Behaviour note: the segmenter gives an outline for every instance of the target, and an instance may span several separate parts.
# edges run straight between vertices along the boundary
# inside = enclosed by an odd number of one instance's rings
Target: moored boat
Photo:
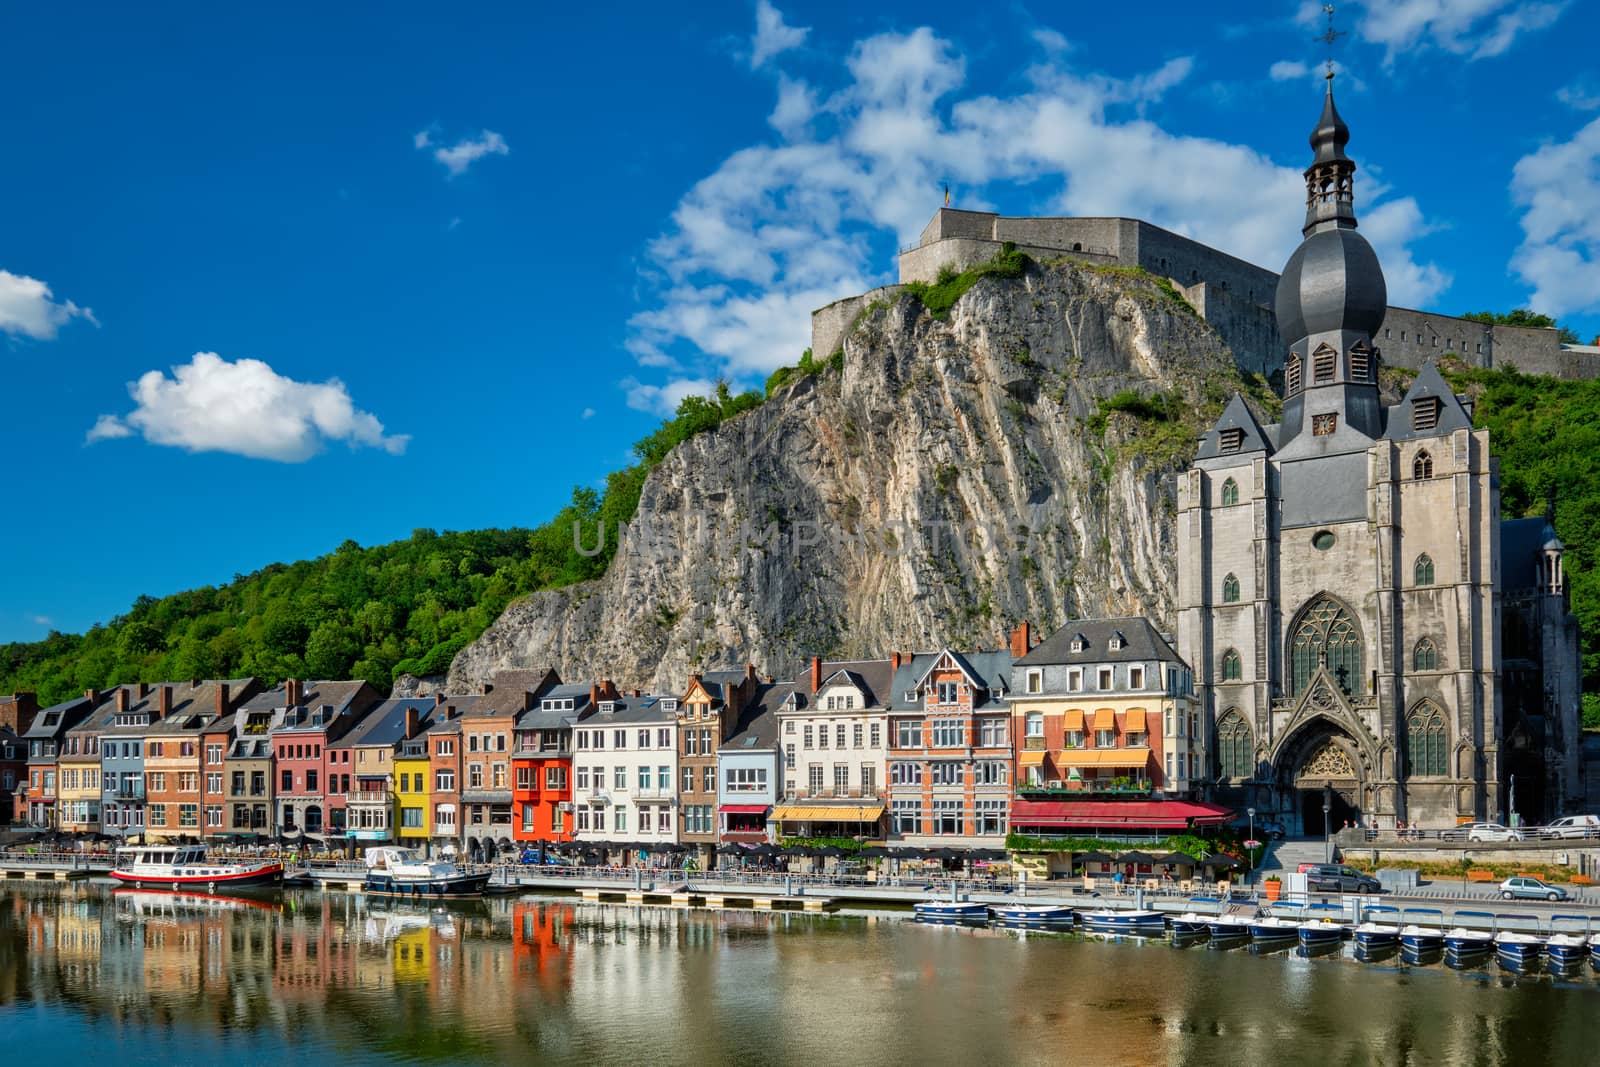
[[[1370,917],[1354,927],[1352,933],[1358,947],[1371,951],[1382,948],[1391,948],[1399,945],[1401,938],[1401,927],[1393,921],[1385,922]],[[1366,909],[1367,916],[1398,916],[1398,909],[1390,906],[1377,905]]]
[[[1003,923],[1056,924],[1070,924],[1073,920],[1074,911],[1070,906],[1050,905],[1028,906],[1012,904],[991,906],[989,910],[994,920]]]
[[[1445,933],[1445,950],[1448,963],[1484,956],[1494,949],[1494,936],[1497,924],[1493,913],[1475,911],[1459,911],[1454,914],[1457,924]],[[1462,919],[1487,920],[1489,929],[1481,929],[1464,925]]]
[[[366,894],[383,897],[452,898],[481,896],[490,877],[489,871],[474,872],[464,871],[454,863],[441,860],[430,861],[419,857],[413,849],[386,847],[368,848],[365,857],[368,869],[363,889]]]
[[[235,862],[210,859],[204,845],[148,845],[118,849],[110,877],[132,887],[214,892],[223,888],[231,889],[281,885],[285,869],[280,861]]]
[[[1431,908],[1407,908],[1402,911],[1402,922],[1408,917],[1434,920],[1430,922],[1414,921],[1402,924],[1400,932],[1400,940],[1402,947],[1416,953],[1443,949],[1445,937],[1443,910]]]
[[[1119,909],[1111,908],[1103,908],[1078,912],[1078,916],[1086,929],[1101,932],[1149,934],[1162,932],[1165,928],[1166,917],[1162,912],[1140,908]]]
[[[1543,939],[1533,934],[1514,931],[1507,931],[1496,934],[1494,941],[1496,956],[1501,965],[1513,971],[1526,971],[1537,967],[1543,955],[1545,946]]]
[[[1172,916],[1170,920],[1170,930],[1174,938],[1194,938],[1208,935],[1210,931],[1210,924],[1217,916],[1190,911]]]
[[[1552,915],[1551,920],[1552,935],[1546,940],[1546,950],[1552,967],[1567,968],[1580,965],[1590,951],[1590,921],[1587,916],[1575,915]],[[1561,930],[1560,925],[1564,923],[1581,928],[1582,932]]]
[[[980,922],[986,919],[988,914],[988,906],[982,903],[958,901],[924,901],[915,904],[913,910],[918,920],[951,922],[956,921]]]
[[[1307,909],[1306,920],[1301,923],[1297,932],[1298,939],[1302,947],[1309,949],[1334,945],[1342,941],[1348,928],[1342,920],[1343,908],[1338,905],[1316,905]]]
[[[1300,926],[1305,922],[1303,909],[1296,909],[1298,914],[1289,915],[1279,914],[1272,914],[1255,918],[1249,921],[1248,928],[1251,938],[1256,941],[1267,941],[1298,940]],[[1289,911],[1290,905],[1279,904],[1274,907],[1279,911]]]
[[[1246,916],[1225,914],[1210,917],[1206,925],[1213,941],[1222,942],[1232,941],[1237,942],[1250,938],[1249,920]]]

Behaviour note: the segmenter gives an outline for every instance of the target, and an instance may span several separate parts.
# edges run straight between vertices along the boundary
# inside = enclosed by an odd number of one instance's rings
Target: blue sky
[[[1308,3],[1080,5],[843,4],[737,2],[607,9],[511,5],[15,6],[3,14],[0,126],[0,344],[7,517],[0,525],[0,640],[30,639],[113,617],[135,597],[223,581],[268,563],[407,536],[412,529],[532,525],[610,470],[681,396],[723,376],[751,386],[805,348],[810,308],[892,278],[894,248],[913,239],[950,185],[955,205],[1010,213],[1121,214],[1147,218],[1276,269],[1298,240],[1300,176],[1321,91],[1320,9]],[[1341,7],[1338,92],[1358,164],[1358,212],[1384,263],[1393,302],[1450,312],[1533,304],[1591,337],[1600,331],[1600,77],[1591,60],[1596,5],[1508,0],[1399,0]]]

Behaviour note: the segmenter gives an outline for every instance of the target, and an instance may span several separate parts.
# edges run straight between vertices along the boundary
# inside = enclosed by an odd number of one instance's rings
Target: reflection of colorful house
[[[572,938],[570,934],[575,914],[573,904],[551,902],[529,902],[520,900],[513,904],[511,926],[513,967],[517,978],[533,977],[547,988],[565,985],[572,953]]]

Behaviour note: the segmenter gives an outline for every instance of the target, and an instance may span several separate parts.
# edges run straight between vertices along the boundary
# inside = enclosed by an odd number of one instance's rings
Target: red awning
[[[720,806],[719,812],[725,814],[764,814],[768,812],[770,806],[762,804],[728,804]]]
[[[1234,814],[1231,810],[1207,803],[1184,801],[1039,801],[1017,800],[1012,803],[1011,820],[1012,828],[1033,827],[1057,829],[1118,828],[1185,829],[1191,826],[1217,825],[1229,821]]]

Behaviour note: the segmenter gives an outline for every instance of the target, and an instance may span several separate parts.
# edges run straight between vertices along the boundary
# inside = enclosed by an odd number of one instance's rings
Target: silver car
[[[1506,841],[1521,841],[1526,839],[1526,835],[1519,829],[1510,828],[1496,822],[1476,822],[1462,825],[1440,832],[1440,838],[1446,840],[1459,840],[1463,839],[1473,842]]]

